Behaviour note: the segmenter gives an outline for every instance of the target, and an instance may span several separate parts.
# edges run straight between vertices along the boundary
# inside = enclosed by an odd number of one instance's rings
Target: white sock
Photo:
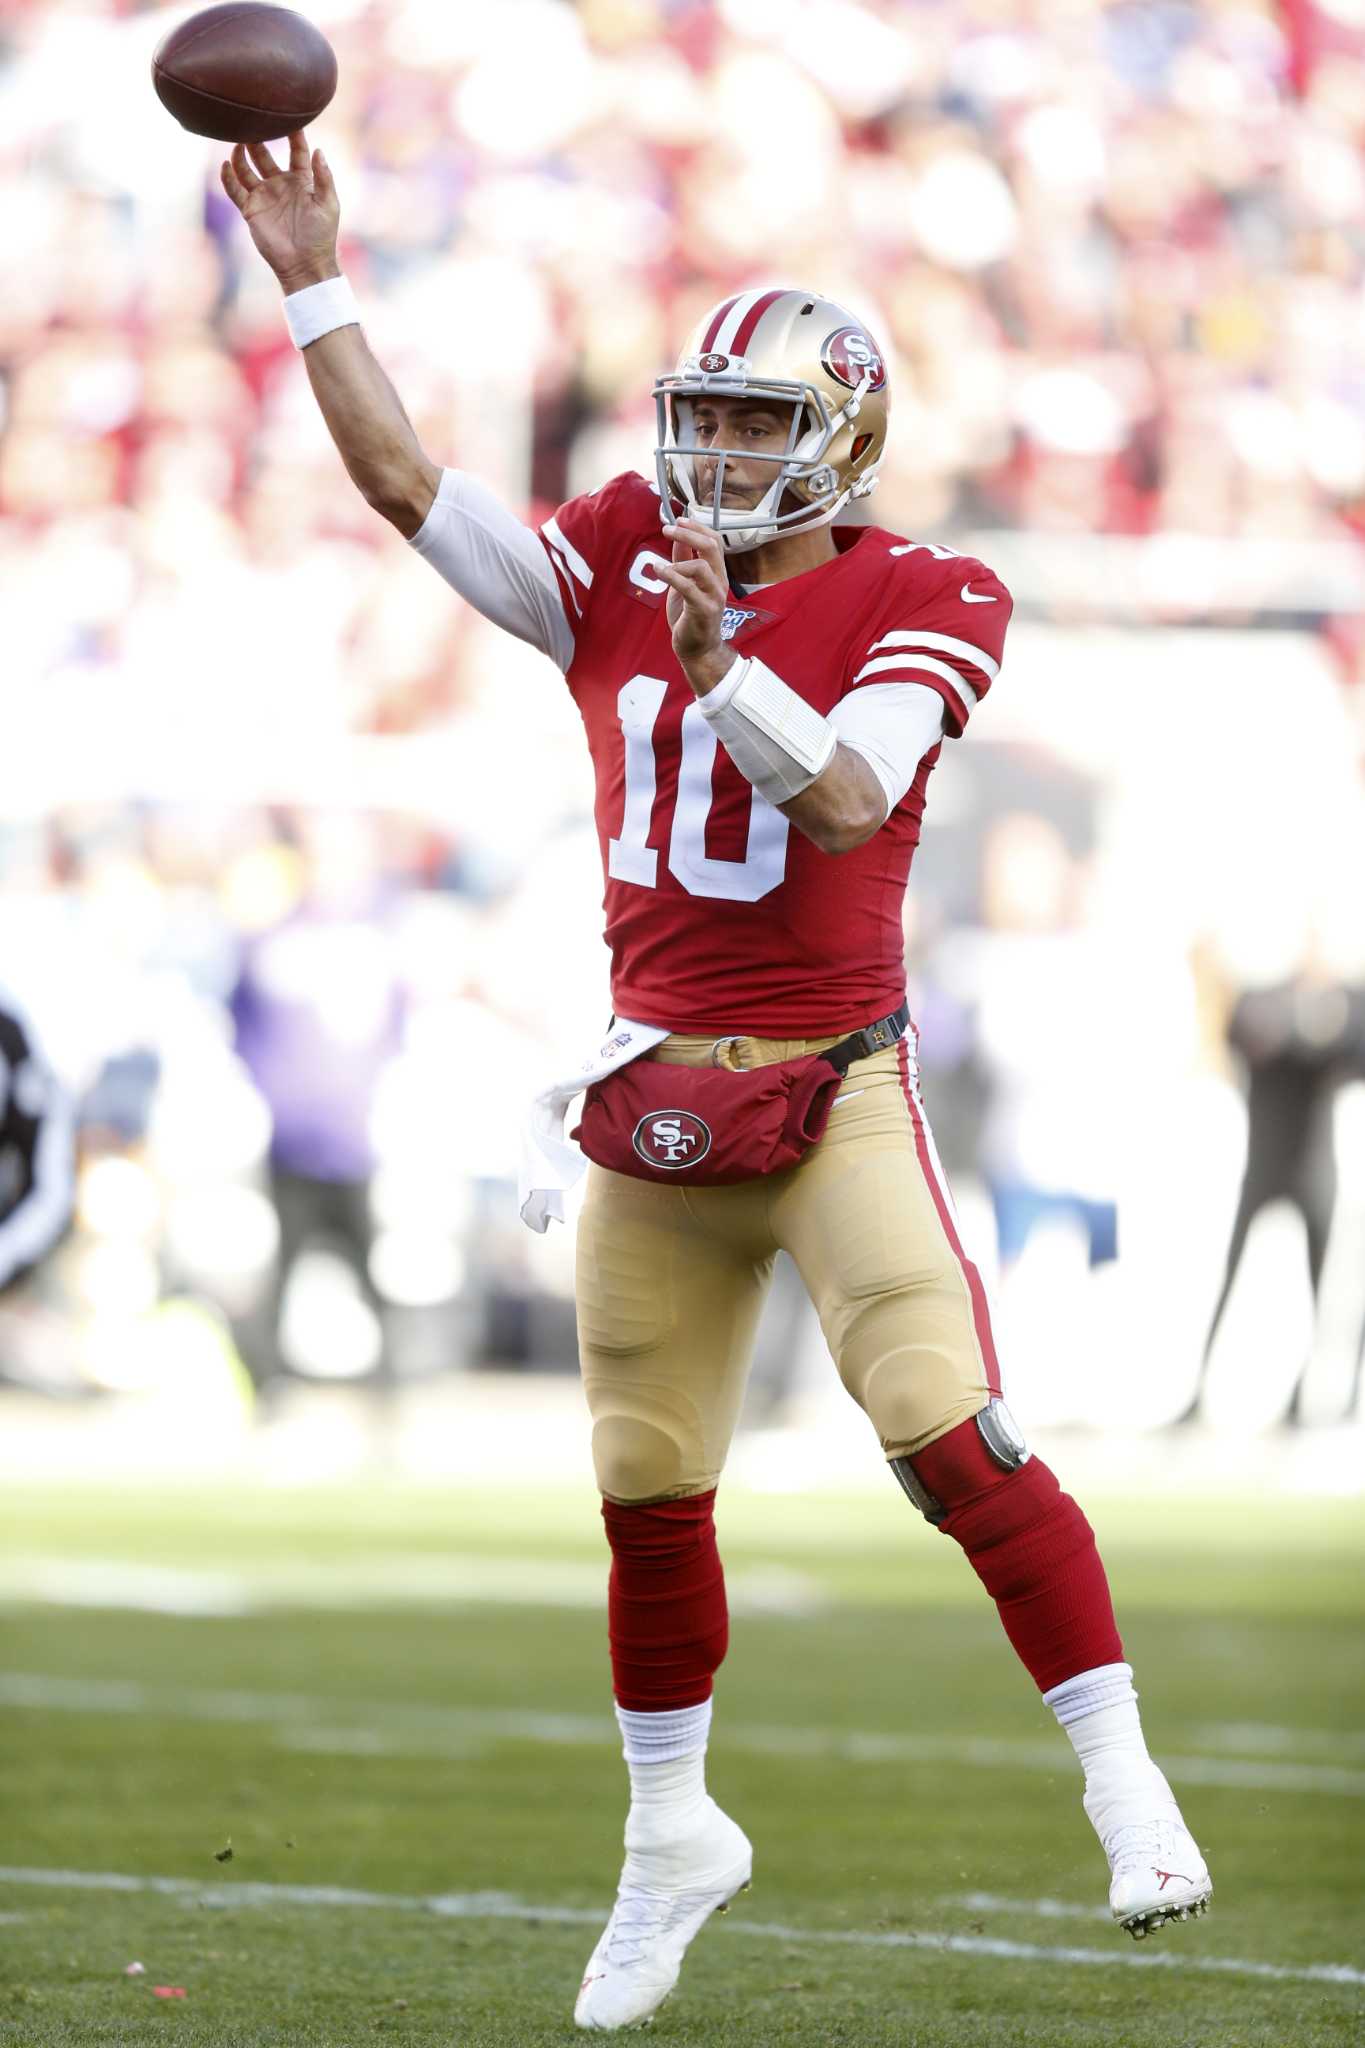
[[[712,1714],[712,1700],[708,1698],[699,1704],[682,1709],[653,1712],[627,1710],[618,1705],[615,1710],[623,1741],[623,1752],[628,1764],[658,1764],[706,1750]]]
[[[1117,1828],[1133,1821],[1150,1820],[1177,1805],[1163,1774],[1149,1756],[1142,1732],[1131,1667],[1121,1662],[1084,1672],[1047,1691],[1043,1696],[1071,1741],[1085,1773],[1084,1807],[1102,1842],[1106,1842]]]
[[[691,1833],[706,1804],[705,1762],[711,1715],[711,1699],[691,1708],[653,1713],[616,1708],[631,1785],[631,1803],[626,1825],[626,1846],[630,1852],[660,1853]]]

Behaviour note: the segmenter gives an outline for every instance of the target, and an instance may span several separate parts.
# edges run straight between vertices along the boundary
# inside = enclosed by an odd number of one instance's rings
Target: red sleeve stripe
[[[927,674],[937,679],[931,686],[937,688],[940,681],[945,682],[971,706],[975,706],[985,692],[986,684],[973,685],[957,669],[928,655],[911,654],[886,656],[867,662],[854,679],[855,685],[872,676],[881,676],[885,681],[896,680],[915,681]]]
[[[868,649],[870,655],[892,648],[932,650],[958,656],[969,665],[979,670],[983,678],[983,689],[998,676],[1000,662],[974,644],[954,636],[935,631],[916,631],[904,630],[883,636]]]
[[[885,670],[891,672],[881,677],[882,684],[893,682],[913,683],[933,689],[944,701],[950,720],[950,736],[960,736],[978,699],[977,694],[956,671],[927,657],[892,657],[867,664],[854,683]]]

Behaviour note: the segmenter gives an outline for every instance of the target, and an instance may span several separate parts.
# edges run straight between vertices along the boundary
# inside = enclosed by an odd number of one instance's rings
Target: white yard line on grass
[[[1025,1899],[1007,1898],[981,1890],[946,1896],[941,1903],[977,1914],[998,1913],[1050,1919],[1081,1919],[1111,1924],[1111,1917],[1107,1907],[1100,1905],[1086,1905],[1047,1898]]]
[[[510,1708],[441,1708],[377,1702],[343,1702],[305,1694],[150,1686],[134,1680],[78,1679],[39,1674],[0,1674],[0,1707],[269,1725],[279,1747],[330,1755],[443,1757],[464,1760],[503,1740],[590,1747],[620,1741],[615,1725],[604,1717],[537,1713]],[[958,1763],[976,1767],[1054,1773],[1070,1764],[1060,1740],[1032,1740],[735,1724],[723,1730],[728,1746],[756,1754],[831,1758],[880,1766]],[[1365,1798],[1365,1770],[1323,1764],[1204,1755],[1162,1756],[1165,1769],[1187,1784],[1255,1791]]]
[[[0,1884],[58,1889],[157,1894],[182,1898],[205,1907],[262,1906],[310,1906],[429,1914],[436,1917],[600,1926],[604,1910],[532,1904],[503,1893],[407,1895],[321,1886],[301,1886],[253,1882],[208,1884],[188,1879],[120,1873],[0,1866]],[[726,1932],[742,1937],[804,1944],[849,1945],[866,1948],[926,1950],[1007,1960],[1185,1971],[1288,1981],[1365,1986],[1365,1971],[1346,1964],[1284,1965],[1249,1959],[1180,1954],[1167,1951],[1134,1953],[1117,1945],[1111,1949],[1062,1947],[977,1936],[913,1930],[821,1930],[730,1917],[724,1923]]]
[[[1198,1745],[1221,1751],[1232,1750],[1244,1755],[1269,1756],[1288,1754],[1329,1757],[1336,1761],[1365,1758],[1365,1729],[1325,1729],[1250,1722],[1203,1724],[1189,1731]]]
[[[487,1604],[556,1606],[589,1610],[605,1608],[606,1576],[602,1563],[590,1558],[517,1558],[449,1552],[391,1553],[349,1561],[291,1559],[245,1566],[234,1571],[10,1552],[0,1561],[0,1600],[219,1618],[241,1617],[300,1606],[327,1612],[369,1602],[458,1606]],[[731,1608],[737,1612],[803,1615],[816,1613],[831,1603],[819,1580],[795,1568],[771,1564],[736,1567],[729,1580]]]

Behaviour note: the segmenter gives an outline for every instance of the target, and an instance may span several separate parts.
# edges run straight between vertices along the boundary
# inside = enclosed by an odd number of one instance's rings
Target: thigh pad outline
[[[901,1045],[850,1068],[844,1104],[835,1103],[827,1134],[808,1161],[789,1175],[774,1203],[774,1227],[801,1270],[845,1386],[873,1421],[887,1457],[918,1449],[980,1411],[1000,1390],[981,1277],[962,1249],[955,1212],[929,1134],[907,1047]]]
[[[580,1353],[585,1393],[593,1420],[593,1450],[599,1488],[611,1500],[633,1503],[703,1492],[716,1485],[740,1408],[758,1317],[771,1272],[773,1255],[754,1256],[753,1230],[724,1234],[696,1215],[699,1194],[726,1197],[738,1220],[737,1189],[691,1191],[660,1189],[593,1167],[579,1227],[577,1277]]]

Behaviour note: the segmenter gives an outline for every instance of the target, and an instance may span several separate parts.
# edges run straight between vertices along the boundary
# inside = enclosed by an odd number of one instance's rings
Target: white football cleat
[[[1178,1812],[1173,1809],[1155,1819],[1118,1826],[1104,1843],[1111,1870],[1110,1905],[1113,1918],[1139,1940],[1168,1922],[1204,1915],[1212,1894],[1211,1879],[1203,1857]]]
[[[753,1850],[742,1830],[707,1796],[695,1827],[684,1839],[653,1848],[634,1843],[627,1824],[627,1854],[614,1909],[588,1963],[575,2006],[574,2021],[583,2029],[610,2030],[646,2023],[675,1986],[686,1949],[711,1913],[724,1912],[735,1895],[750,1886]]]

